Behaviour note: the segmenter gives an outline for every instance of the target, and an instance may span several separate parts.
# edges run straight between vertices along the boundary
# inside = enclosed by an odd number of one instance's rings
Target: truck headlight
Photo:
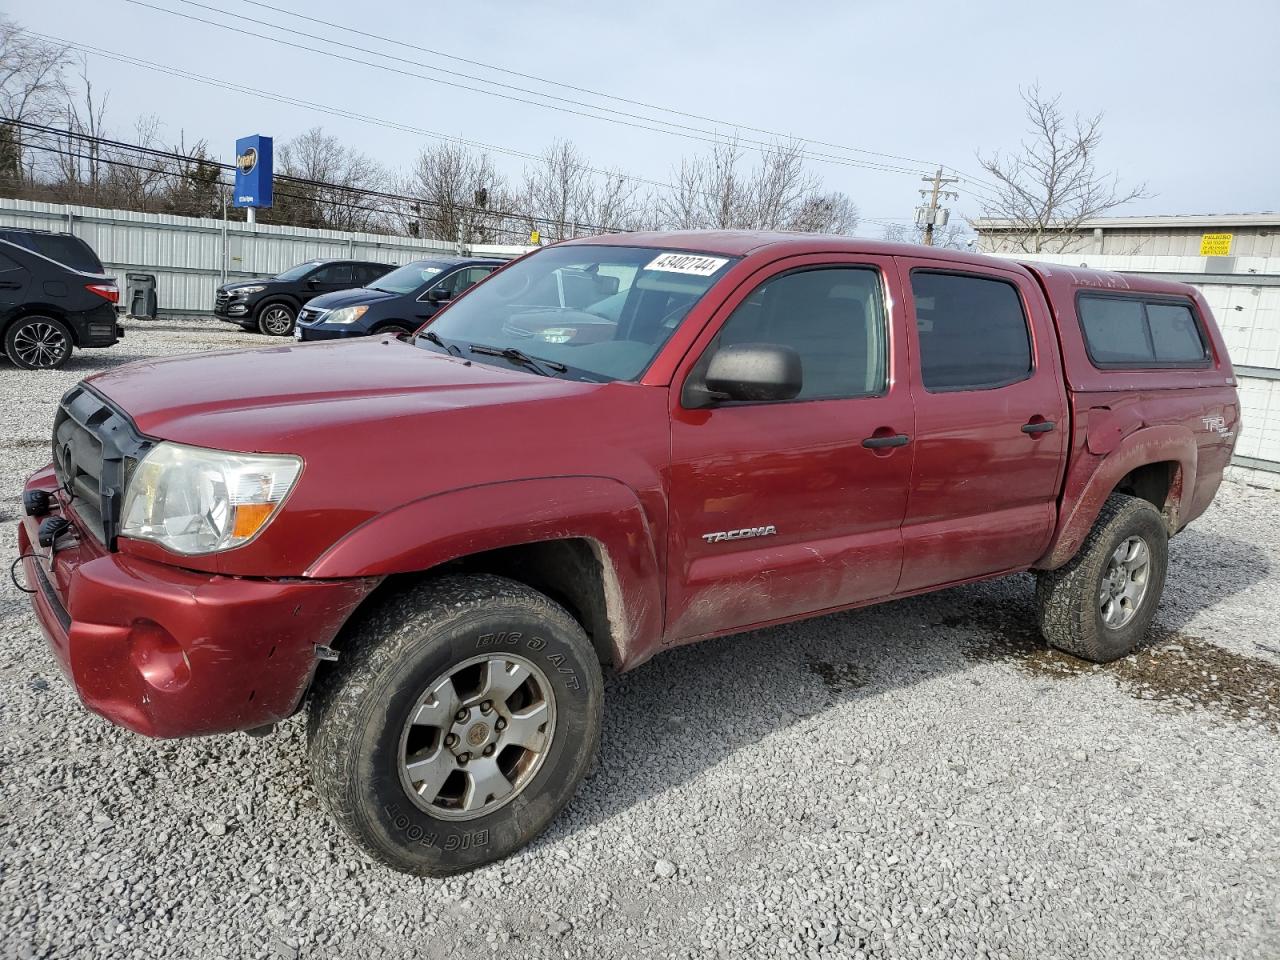
[[[188,555],[214,553],[245,544],[267,526],[294,485],[302,469],[302,460],[296,456],[239,454],[164,442],[150,450],[132,473],[123,504],[120,535],[154,541],[175,552]]]
[[[369,308],[365,305],[361,305],[328,311],[321,319],[325,324],[350,324],[356,322]]]

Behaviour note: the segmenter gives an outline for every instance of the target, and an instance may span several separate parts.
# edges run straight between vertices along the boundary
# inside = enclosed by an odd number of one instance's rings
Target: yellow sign
[[[1229,256],[1233,235],[1229,233],[1204,233],[1201,239],[1200,256]]]
[[[540,232],[535,229],[530,232],[529,243],[533,245],[536,245],[540,243]]]

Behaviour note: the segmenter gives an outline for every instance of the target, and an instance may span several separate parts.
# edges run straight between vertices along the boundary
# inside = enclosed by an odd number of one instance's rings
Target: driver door
[[[824,255],[790,258],[763,269],[739,286],[715,315],[673,382],[667,622],[667,640],[681,642],[870,601],[894,593],[904,554],[901,531],[911,479],[914,421],[905,348],[905,318],[890,258]],[[692,410],[682,404],[682,388],[719,346],[731,343],[778,343],[799,353],[804,381],[800,394],[791,401],[728,403]]]

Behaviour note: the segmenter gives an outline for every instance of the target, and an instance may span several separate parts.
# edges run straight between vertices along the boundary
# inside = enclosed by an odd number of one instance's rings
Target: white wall
[[[125,297],[127,272],[156,274],[159,310],[171,315],[199,315],[212,313],[215,289],[224,281],[274,275],[296,264],[320,257],[344,257],[399,264],[436,254],[457,254],[456,244],[402,237],[267,225],[225,224],[219,220],[35,202],[0,198],[0,226],[31,228],[72,233],[90,243],[110,274],[115,274]],[[465,253],[509,259],[526,251],[528,246],[476,245]]]

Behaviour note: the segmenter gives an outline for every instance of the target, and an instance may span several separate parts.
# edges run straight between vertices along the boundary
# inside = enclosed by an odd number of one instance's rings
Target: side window
[[[326,284],[344,284],[349,285],[353,282],[352,277],[353,273],[351,263],[335,263],[324,266],[311,275],[308,279],[317,281]]]
[[[801,359],[803,385],[797,400],[867,397],[882,393],[886,386],[887,349],[886,344],[887,320],[879,271],[871,268],[832,267],[805,270],[770,278],[757,287],[731,314],[708,353],[708,358],[719,346],[747,343],[767,343],[792,347]]]
[[[1130,297],[1084,295],[1078,298],[1078,312],[1090,359],[1097,366],[1114,366],[1128,368],[1201,365],[1209,358],[1196,318],[1188,305]]]
[[[911,276],[920,346],[920,365],[923,385],[931,392],[993,389],[1029,378],[1032,370],[1031,342],[1027,320],[1017,288],[1005,280],[966,274],[939,273],[916,270]]]
[[[457,273],[453,289],[456,297],[486,277],[491,272],[491,268],[479,267],[471,267]]]
[[[357,268],[356,275],[356,280],[362,285],[369,285],[388,272],[390,268],[375,264],[366,264]]]

